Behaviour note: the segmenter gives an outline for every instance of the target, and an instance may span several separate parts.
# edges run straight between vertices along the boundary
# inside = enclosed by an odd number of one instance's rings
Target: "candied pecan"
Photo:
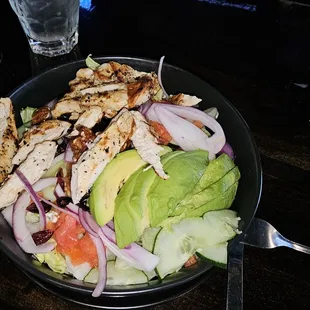
[[[32,116],[31,124],[33,125],[37,125],[48,119],[51,115],[50,108],[46,106],[42,106],[44,107],[41,107],[36,110],[35,111]]]

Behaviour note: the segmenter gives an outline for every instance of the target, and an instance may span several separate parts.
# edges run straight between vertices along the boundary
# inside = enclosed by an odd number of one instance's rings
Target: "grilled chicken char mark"
[[[135,124],[132,116],[127,109],[123,109],[111,122],[107,129],[102,133],[98,135],[89,149],[82,154],[77,163],[72,165],[71,191],[73,202],[78,203],[82,197],[86,194],[105,167],[114,157],[118,153],[119,153],[124,144],[130,139],[135,128]]]
[[[24,175],[28,179],[31,184],[33,184],[39,180],[42,176],[50,167],[52,163],[56,153],[57,148],[57,144],[52,141],[46,141],[36,145],[32,151],[27,157],[26,159],[18,168]],[[7,181],[5,181],[0,189],[0,210],[5,207],[10,205],[16,201],[20,193],[24,190],[24,186],[17,175],[14,173],[8,177]]]
[[[152,134],[149,126],[145,118],[140,112],[123,109],[119,113],[111,122],[109,126],[103,133],[98,135],[87,151],[82,154],[77,163],[72,166],[71,192],[74,203],[78,203],[82,197],[86,194],[105,167],[115,156],[118,153],[122,151],[128,146],[131,140],[141,158],[153,166],[157,174],[164,179],[168,178],[164,171],[161,163],[159,154],[163,147],[156,144],[156,139]]]
[[[48,120],[38,125],[33,127],[25,133],[19,145],[19,149],[13,159],[13,164],[18,165],[24,161],[27,157],[30,152],[34,149],[35,145],[44,141],[56,140],[60,138],[66,134],[71,125],[69,122],[62,121],[58,120]]]
[[[17,150],[18,138],[13,108],[12,101],[8,98],[0,98],[0,185],[11,172],[13,168],[12,160],[15,155]]]

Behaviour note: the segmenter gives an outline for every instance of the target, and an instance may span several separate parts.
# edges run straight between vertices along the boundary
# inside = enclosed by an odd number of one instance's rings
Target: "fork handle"
[[[238,243],[232,250],[229,255],[228,260],[228,269],[227,267],[228,274],[227,289],[226,310],[243,310],[243,260],[244,246],[242,243]]]
[[[285,246],[298,251],[308,254],[310,254],[310,247],[306,246],[290,240],[282,236],[281,241],[283,241],[283,245],[281,246]]]

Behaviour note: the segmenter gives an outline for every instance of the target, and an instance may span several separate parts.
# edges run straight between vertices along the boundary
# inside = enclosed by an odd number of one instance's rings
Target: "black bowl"
[[[234,149],[236,156],[236,162],[241,172],[241,178],[236,198],[231,209],[236,210],[242,219],[241,226],[243,233],[237,236],[229,245],[229,249],[239,242],[253,219],[259,202],[262,184],[261,167],[258,151],[250,131],[245,121],[233,105],[216,90],[207,83],[190,73],[179,68],[165,64],[162,72],[162,76],[165,87],[169,93],[176,93],[181,92],[195,95],[203,99],[200,107],[204,109],[214,106],[218,108],[220,115],[218,119],[226,134],[227,139]],[[112,308],[107,304],[112,304],[116,307],[131,306],[146,305],[148,299],[152,299],[154,303],[167,299],[170,291],[172,296],[177,296],[176,291],[183,291],[185,286],[189,289],[211,270],[212,265],[204,261],[200,261],[197,265],[184,269],[173,275],[169,276],[162,281],[154,280],[147,284],[107,287],[100,297],[94,303],[103,308]],[[59,288],[71,295],[79,296],[83,295],[89,299],[94,286],[61,274],[55,273],[45,266],[34,265],[32,258],[21,250],[15,240],[11,229],[4,219],[0,216],[0,249],[25,272],[35,278],[44,286]],[[27,106],[38,107],[43,105],[68,90],[68,82],[75,77],[76,70],[85,66],[84,61],[78,61],[57,67],[42,74],[26,82],[10,94],[17,116],[20,109]],[[100,63],[112,60],[127,64],[139,70],[148,72],[157,71],[158,61],[123,57],[106,57],[95,59]]]

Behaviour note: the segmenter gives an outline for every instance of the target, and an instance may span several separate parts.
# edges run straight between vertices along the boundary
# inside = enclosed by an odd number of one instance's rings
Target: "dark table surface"
[[[310,8],[307,4],[282,1],[251,0],[245,1],[188,1],[85,1],[81,1],[79,46],[68,56],[51,59],[34,56],[29,50],[26,39],[16,17],[10,8],[8,1],[2,1],[0,13],[0,59],[0,96],[4,96],[27,79],[45,69],[67,61],[86,57],[90,52],[95,56],[118,55],[145,57],[157,59],[165,53],[167,62],[180,66],[197,74],[219,90],[236,106],[248,123],[258,145],[262,159],[264,179],[262,197],[257,216],[270,222],[286,237],[309,246],[310,198],[309,190],[310,180],[310,115],[309,102],[310,96],[308,84],[310,80]],[[310,256],[285,248],[267,250],[245,247],[244,268],[244,309],[310,309]],[[86,308],[60,299],[48,293],[32,282],[1,253],[0,258],[0,309],[19,309],[44,310],[72,309],[81,310]],[[224,309],[226,301],[226,286],[227,276],[225,271],[218,271],[211,278],[189,293],[169,303],[153,307],[154,310],[177,309]]]

